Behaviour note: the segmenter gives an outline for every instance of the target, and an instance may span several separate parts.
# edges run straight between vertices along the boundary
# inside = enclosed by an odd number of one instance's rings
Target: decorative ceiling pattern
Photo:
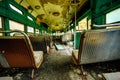
[[[41,21],[42,22],[45,23],[49,26],[48,29],[53,30],[59,30],[57,31],[65,29],[72,21],[73,17],[75,16],[75,12],[79,12],[78,11],[87,0],[14,0],[29,11],[29,13],[31,13],[35,18],[36,16],[36,21],[39,25]]]

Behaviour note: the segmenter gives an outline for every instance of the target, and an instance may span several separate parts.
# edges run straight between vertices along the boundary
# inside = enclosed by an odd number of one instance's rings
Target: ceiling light
[[[55,16],[59,16],[61,14],[58,12],[53,12],[54,17]]]
[[[36,4],[35,9],[40,9],[40,7],[41,6],[37,5]]]

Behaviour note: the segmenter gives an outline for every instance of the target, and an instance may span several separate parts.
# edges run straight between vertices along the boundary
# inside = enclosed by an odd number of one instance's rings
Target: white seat
[[[120,33],[120,29],[102,29],[100,30],[91,30],[85,31],[81,34],[80,39],[79,48],[78,50],[80,51],[73,51],[73,58],[75,58],[74,61],[76,60],[76,61],[78,65],[83,64],[87,64],[94,63],[103,62],[107,61],[116,60],[120,59],[120,52],[119,54],[120,47],[120,43],[119,45],[120,37],[119,39]]]
[[[75,64],[79,63],[77,62],[78,60],[78,50],[73,50],[72,53],[72,57]]]
[[[43,51],[34,51],[34,55],[36,64],[38,66],[40,66],[43,60]]]
[[[106,80],[120,80],[120,72],[113,72],[111,73],[103,73],[103,77],[104,76]]]
[[[11,77],[6,76],[8,77],[0,77],[0,80],[13,80],[13,78]]]

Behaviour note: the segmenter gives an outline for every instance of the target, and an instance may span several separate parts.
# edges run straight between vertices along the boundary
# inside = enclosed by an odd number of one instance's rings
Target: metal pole
[[[109,24],[99,25],[93,24],[92,27],[107,27],[116,26],[120,26],[120,23],[115,23],[113,24]]]

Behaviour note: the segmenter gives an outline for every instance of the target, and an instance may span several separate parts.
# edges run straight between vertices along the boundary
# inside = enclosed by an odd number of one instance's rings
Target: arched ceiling
[[[75,6],[76,8],[76,12],[78,12],[78,10],[82,7],[85,2],[87,2],[87,0],[14,0],[29,11],[29,13],[31,13],[35,18],[36,16],[36,20],[38,21],[35,21],[39,24],[40,22],[44,22],[45,23],[49,26],[48,29],[55,30],[62,30],[66,28],[72,21],[72,20],[75,15]]]

